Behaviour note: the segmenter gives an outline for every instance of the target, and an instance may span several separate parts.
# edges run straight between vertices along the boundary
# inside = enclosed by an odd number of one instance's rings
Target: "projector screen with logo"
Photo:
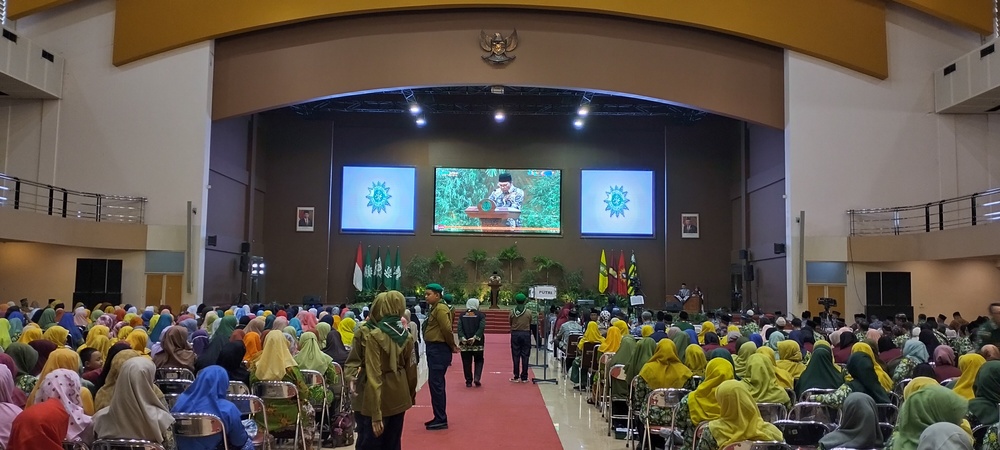
[[[648,237],[654,235],[654,215],[656,210],[654,200],[654,171],[618,170],[583,170],[581,178],[581,234],[585,236],[631,236]]]
[[[346,233],[385,232],[409,233],[414,231],[415,195],[415,179],[416,169],[412,167],[376,167],[344,166],[343,171],[341,215],[341,231]]]

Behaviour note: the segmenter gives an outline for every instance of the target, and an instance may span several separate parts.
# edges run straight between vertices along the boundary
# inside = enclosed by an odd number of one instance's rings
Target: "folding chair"
[[[317,430],[319,433],[318,439],[322,440],[322,431],[327,417],[327,405],[328,401],[325,377],[319,371],[305,370],[301,370],[305,383],[309,386],[321,386],[323,389],[323,398],[320,405],[313,402],[310,395],[309,398],[310,403],[315,407],[321,408],[320,420]]]
[[[902,397],[905,388],[912,380],[911,378],[907,378],[902,380],[897,384],[893,390],[893,392],[901,397]]]
[[[594,360],[594,349],[598,348],[599,342],[588,342],[583,344],[583,348],[580,349],[579,358],[581,358],[581,363],[579,367],[579,378],[580,390],[583,391],[589,386],[589,381],[587,375]]]
[[[184,379],[174,379],[170,380],[156,380],[155,382],[157,386],[165,395],[170,394],[176,394],[178,395],[182,393],[193,384],[193,381]]]
[[[89,448],[84,442],[80,441],[63,441],[63,450],[89,450]],[[0,446],[0,450],[4,450],[1,444]]]
[[[184,368],[169,368],[160,368],[156,370],[155,380],[184,380],[195,381],[195,375],[191,370]]]
[[[650,435],[654,432],[661,435],[666,435],[666,444],[665,448],[669,449],[672,445],[675,431],[675,423],[677,407],[684,396],[691,391],[684,389],[654,389],[647,397],[645,402],[643,411],[645,432],[644,439],[644,448],[653,449]],[[653,425],[649,423],[649,415],[651,407],[669,408],[671,410],[669,427],[662,425]]]
[[[897,406],[897,407],[902,405],[903,399],[901,395],[894,392],[888,392],[889,398],[890,396],[891,403]]]
[[[597,375],[597,382],[592,390],[592,397],[596,406],[602,411],[602,417],[604,416],[606,401],[605,393],[607,382],[607,366],[615,353],[613,352],[609,352],[601,355],[600,358],[596,358],[597,363],[593,373]],[[595,358],[597,351],[595,348]]]
[[[972,429],[973,433],[974,443],[973,449],[979,449],[983,448],[984,440],[989,430],[989,427],[994,425],[979,425]]]
[[[91,450],[165,450],[163,446],[160,444],[145,440],[123,439],[98,439],[90,447]]]
[[[798,447],[818,447],[820,439],[828,433],[836,429],[837,425],[830,423],[826,423],[814,421],[780,420],[774,423],[782,432],[784,439],[786,443]]]
[[[767,422],[773,423],[779,420],[787,419],[787,410],[784,405],[776,403],[758,403],[757,406],[763,420]]]
[[[568,378],[570,369],[575,359],[579,355],[578,348],[579,342],[582,338],[583,335],[578,333],[571,333],[567,339],[567,346],[560,359],[562,360],[563,368],[566,373]]]
[[[829,406],[814,402],[801,402],[794,405],[788,415],[788,419],[792,421],[805,422],[818,422],[826,424],[835,424],[839,423],[839,410]]]
[[[221,419],[217,416],[211,414],[199,413],[172,413],[175,420],[172,429],[175,437],[199,438],[222,434],[223,450],[228,450],[228,444],[226,431]]]
[[[243,383],[239,381],[229,381],[228,394],[242,395],[246,395],[250,394],[250,388]]]
[[[940,385],[944,387],[949,387],[952,383],[957,381],[957,378],[949,378],[940,382]]]
[[[741,442],[737,442],[726,446],[722,450],[793,450],[794,447],[783,442],[771,441],[745,441]]]
[[[890,424],[895,425],[898,417],[899,411],[898,406],[891,404],[876,404],[876,409],[879,422],[882,422]]]
[[[605,397],[609,400],[607,401],[608,423],[608,436],[611,436],[614,420],[628,420],[629,416],[627,411],[625,415],[619,414],[614,414],[614,406],[616,402],[625,402],[628,409],[628,399],[619,397],[615,398],[612,393],[612,384],[616,382],[622,383],[626,380],[625,367],[622,363],[609,367],[605,392]]]
[[[629,413],[627,425],[628,432],[627,443],[627,449],[633,446],[634,437],[638,434],[632,430],[634,430],[633,422],[641,402],[635,402],[634,400],[636,383],[639,377],[635,376],[629,386],[629,394],[628,403]]]
[[[692,444],[691,449],[698,449],[698,442],[701,438],[704,432],[708,427],[709,421],[702,421],[696,426],[694,435],[692,439]]]
[[[816,388],[812,389],[808,389],[804,391],[799,398],[799,401],[810,401],[810,398],[814,395],[830,394],[836,391],[835,389],[821,389]]]
[[[693,388],[696,389],[704,380],[704,378],[696,375],[691,377]]]
[[[295,400],[297,408],[297,412],[301,410],[301,397],[296,386],[292,382],[270,381],[259,381],[252,386],[252,390],[256,396],[262,399],[266,403],[267,400]],[[298,442],[302,431],[301,422],[301,414],[297,413],[294,434],[293,448],[299,448]]]
[[[264,449],[269,441],[268,439],[268,421],[266,407],[262,399],[256,396],[245,394],[234,394],[230,393],[226,398],[231,402],[236,405],[241,415],[255,420],[257,414],[261,414],[263,420],[264,426],[262,430],[258,427],[258,433],[253,439],[255,449]]]
[[[892,435],[894,431],[894,425],[889,423],[880,422],[878,425],[882,435],[884,441],[889,439]]]
[[[344,409],[344,406],[346,398],[346,389],[347,385],[344,376],[344,372],[342,366],[335,362],[331,362],[337,380],[330,383],[335,393],[339,398],[340,403],[336,409],[338,412]]]

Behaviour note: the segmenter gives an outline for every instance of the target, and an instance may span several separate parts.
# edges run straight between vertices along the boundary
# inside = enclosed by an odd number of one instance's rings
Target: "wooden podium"
[[[468,217],[478,219],[480,223],[480,227],[501,228],[508,228],[505,222],[509,219],[516,219],[520,217],[521,212],[519,209],[502,207],[497,207],[495,203],[489,199],[485,199],[475,206],[471,206],[465,209],[465,213]],[[484,230],[488,232],[493,230]]]
[[[692,295],[687,301],[683,303],[683,310],[692,313],[700,313],[702,306],[702,299],[696,295]]]

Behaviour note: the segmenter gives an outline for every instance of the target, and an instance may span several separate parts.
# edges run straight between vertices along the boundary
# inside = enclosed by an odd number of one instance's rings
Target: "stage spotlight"
[[[581,118],[577,118],[573,123],[574,127],[577,129],[582,129],[584,126],[584,120]]]
[[[495,113],[494,118],[497,123],[501,123],[504,122],[506,117],[504,111],[500,110]]]
[[[424,116],[418,116],[415,122],[418,127],[423,127],[425,124],[426,126],[426,120]]]
[[[417,104],[415,103],[410,105],[409,110],[411,114],[416,115],[420,113],[421,111],[421,107]]]
[[[587,116],[589,113],[589,107],[585,106],[581,106],[578,110],[578,115],[581,116]]]

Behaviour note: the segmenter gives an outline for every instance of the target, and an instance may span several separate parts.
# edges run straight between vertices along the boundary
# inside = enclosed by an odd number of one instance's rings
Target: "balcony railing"
[[[959,197],[937,201],[932,203],[899,207],[852,210],[847,211],[850,217],[852,236],[895,235],[921,233],[1000,222],[1000,187],[989,190]]]
[[[81,192],[21,179],[0,173],[0,208],[9,208],[26,211],[31,211],[60,217],[101,222],[132,223],[139,224],[143,223],[146,198]]]

